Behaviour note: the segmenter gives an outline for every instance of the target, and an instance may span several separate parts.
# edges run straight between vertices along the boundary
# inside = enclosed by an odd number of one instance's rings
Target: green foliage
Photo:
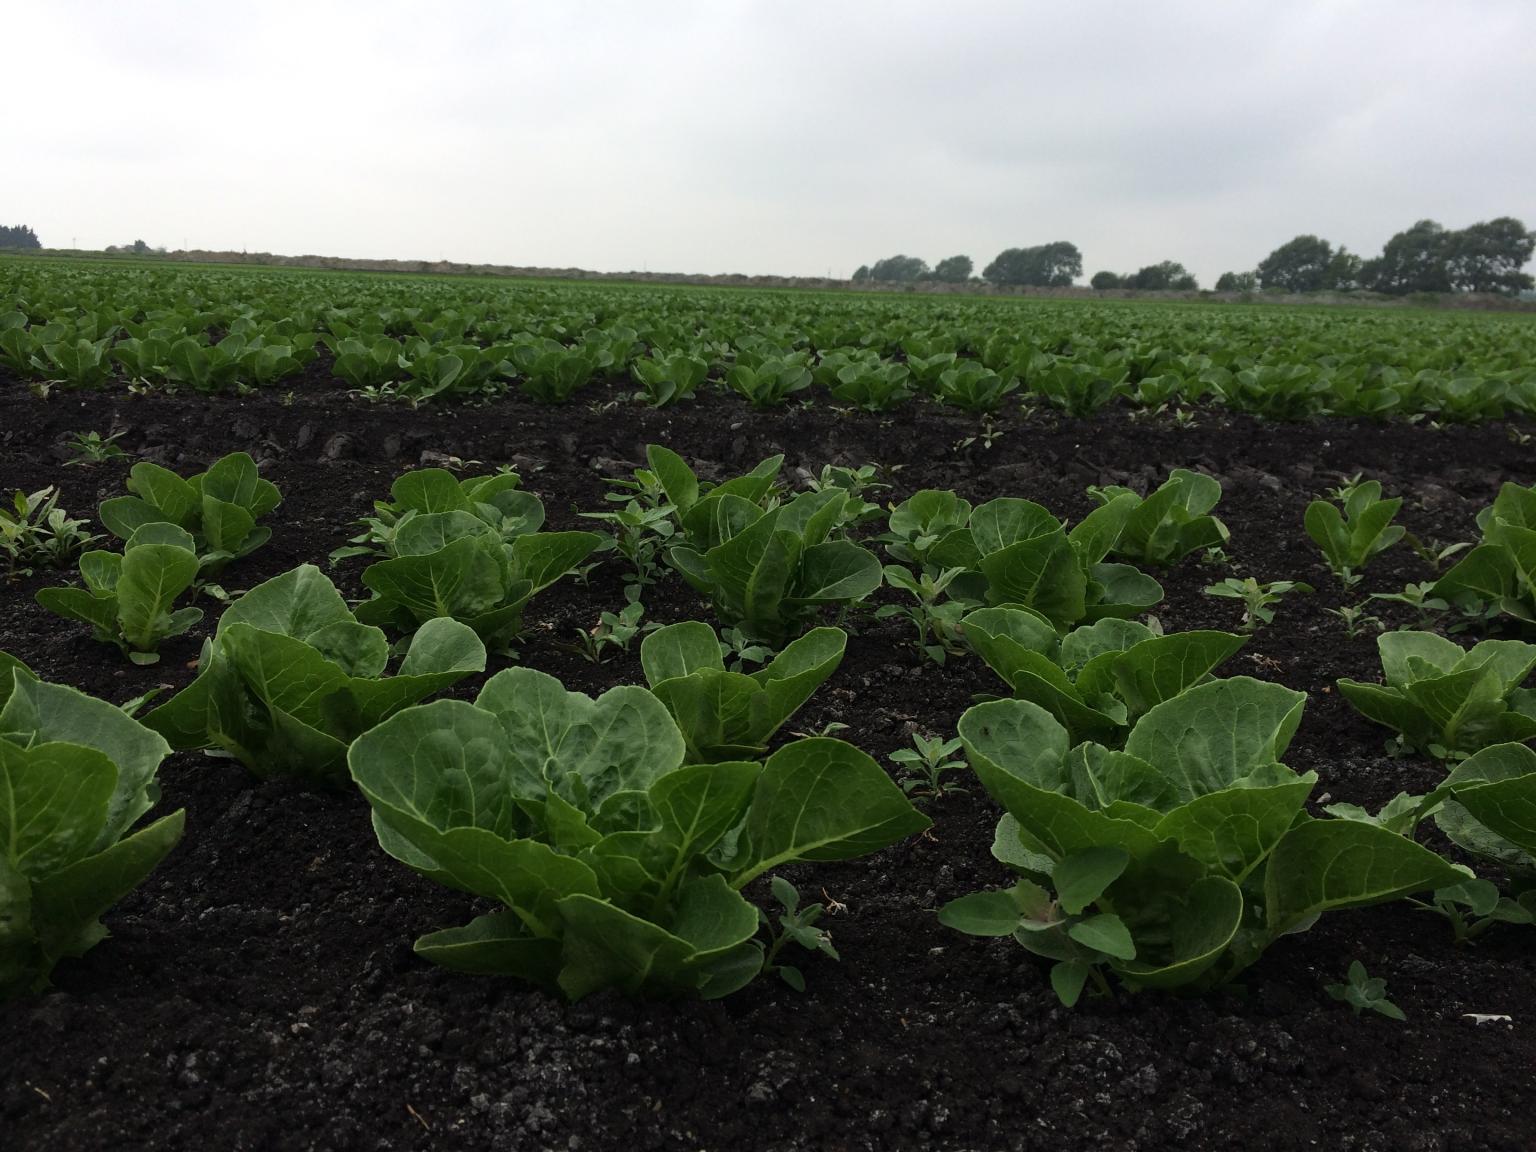
[[[915,630],[914,646],[928,659],[942,667],[949,656],[962,654],[965,650],[960,624],[970,605],[966,600],[943,600],[953,583],[965,576],[964,568],[949,568],[935,574],[926,569],[917,574],[896,565],[885,565],[882,571],[885,584],[909,593],[913,603],[883,605],[874,612],[877,619],[904,617]]]
[[[725,383],[747,400],[753,408],[764,409],[780,406],[792,395],[809,387],[812,382],[811,372],[799,361],[776,359],[766,359],[755,365],[736,363],[726,374]]]
[[[758,910],[739,894],[751,880],[794,861],[836,861],[862,856],[925,828],[928,824],[873,760],[840,740],[814,739],[787,744],[766,761],[685,764],[685,741],[660,700],[640,687],[616,687],[593,700],[538,672],[514,667],[491,678],[475,702],[441,701],[404,710],[357,740],[349,752],[350,771],[373,809],[375,827],[385,851],[428,877],[503,905],[463,927],[431,933],[417,941],[415,950],[429,960],[461,971],[515,976],[576,999],[610,986],[631,994],[723,996],[751,982],[765,964]]]
[[[822,954],[834,960],[840,959],[828,931],[815,927],[826,907],[819,902],[801,907],[799,892],[791,883],[775,875],[770,882],[770,891],[779,906],[776,927],[766,910],[758,909],[760,924],[770,933],[770,942],[763,960],[762,974],[775,974],[796,991],[803,992],[806,988],[804,977],[798,967],[780,963],[778,957],[784,946],[792,943],[809,952]]]
[[[1065,240],[1032,247],[1004,249],[983,269],[982,277],[993,284],[1052,287],[1070,286],[1076,277],[1082,275],[1082,257],[1075,245]]]
[[[64,466],[86,466],[111,460],[123,458],[126,454],[115,442],[125,434],[121,431],[105,437],[93,430],[86,432],[74,432],[69,435],[67,443],[71,456]]]
[[[641,641],[641,664],[650,689],[665,706],[684,737],[689,763],[761,757],[772,737],[839,666],[846,646],[846,636],[839,628],[815,628],[792,642],[760,669],[750,674],[726,670],[721,644],[709,624],[692,621],[662,627]]]
[[[1305,527],[1309,536],[1322,551],[1331,570],[1346,588],[1358,582],[1360,570],[1375,556],[1403,538],[1406,529],[1390,523],[1402,505],[1402,498],[1384,499],[1379,481],[1359,482],[1358,477],[1337,491],[1338,504],[1322,499],[1311,501],[1305,512]]]
[[[510,472],[461,480],[443,469],[424,469],[403,474],[391,487],[392,502],[375,504],[377,516],[365,521],[368,529],[358,538],[382,546],[386,557],[365,568],[361,580],[374,596],[357,607],[357,620],[397,633],[409,633],[432,619],[450,618],[468,625],[488,645],[504,648],[521,629],[523,610],[532,597],[564,576],[602,544],[603,537],[591,532],[540,532],[545,510],[537,498],[518,489],[518,478]],[[332,557],[375,550],[371,544],[358,544]]]
[[[126,542],[144,525],[158,523],[174,525],[191,535],[201,575],[215,575],[229,562],[251,553],[270,538],[271,529],[256,522],[276,508],[281,500],[277,487],[260,477],[253,459],[242,451],[221,458],[205,472],[184,479],[173,472],[149,461],[139,461],[131,469],[126,488],[134,495],[108,499],[99,506],[99,517],[110,533]]]
[[[977,361],[959,361],[939,374],[937,395],[941,402],[975,412],[992,412],[998,409],[1006,396],[1019,388],[1019,381],[1012,373],[1005,376],[990,370]]]
[[[1229,538],[1228,530],[1219,519],[1209,514],[1221,498],[1221,484],[1211,477],[1180,468],[1172,471],[1164,483],[1144,498],[1127,488],[1117,486],[1089,487],[1089,495],[1102,505],[1129,494],[1136,499],[1111,553],[1135,563],[1162,566],[1171,565],[1195,552],[1225,545]]]
[[[704,490],[687,464],[674,453],[654,445],[648,449],[650,463],[678,514],[682,538],[668,549],[667,560],[696,590],[710,597],[723,621],[776,648],[801,631],[812,615],[826,605],[847,605],[865,598],[880,585],[880,564],[871,552],[845,539],[829,538],[850,519],[849,504],[861,506],[864,501],[837,487],[802,493],[780,504],[767,500],[782,458],[767,459],[751,473]]]
[[[416,517],[438,513],[461,512],[476,518],[507,542],[540,529],[546,516],[542,501],[532,493],[522,490],[519,475],[505,471],[486,476],[460,478],[444,468],[425,468],[404,473],[392,483],[390,501],[374,501],[374,516],[360,519],[365,531],[351,538],[350,545],[331,552],[330,564],[352,556],[395,556],[395,536]]]
[[[707,378],[710,365],[704,358],[684,352],[679,352],[663,357],[636,359],[630,366],[631,375],[640,387],[636,399],[644,399],[653,407],[663,407],[681,400],[690,399]]]
[[[1520,626],[1536,626],[1536,489],[1505,482],[1491,506],[1477,516],[1483,539],[1434,585],[1433,595],[1466,608],[1474,608],[1512,617]]]
[[[81,956],[108,935],[98,918],[141,883],[179,841],[185,816],[181,809],[134,831],[160,795],[155,773],[169,749],[164,741],[119,709],[67,687],[40,682],[17,661],[0,652],[0,998],[42,990],[59,959]]]
[[[1023,499],[999,498],[972,509],[965,528],[952,530],[926,551],[926,563],[942,568],[964,568],[966,575],[951,586],[951,596],[994,605],[1016,605],[1031,608],[1061,630],[1107,617],[1130,618],[1150,609],[1162,599],[1161,585],[1131,565],[1106,562],[1139,499],[1124,493],[1096,509],[1070,530],[1040,505]]]
[[[1393,1020],[1404,1021],[1406,1017],[1402,1010],[1386,998],[1386,980],[1379,978],[1370,978],[1362,962],[1354,959],[1349,966],[1345,983],[1328,984],[1325,989],[1331,998],[1349,1005],[1357,1017],[1364,1011],[1372,1011]]]
[[[950,533],[966,528],[972,509],[971,504],[951,491],[926,489],[918,492],[892,509],[888,521],[887,532],[877,538],[895,560],[927,570],[929,566],[928,556],[932,548]]]
[[[1051,622],[1036,612],[1014,606],[972,611],[963,621],[964,633],[972,648],[1008,685],[1014,695],[1043,707],[1067,730],[1073,745],[1089,739],[1118,747],[1137,720],[1155,706],[1209,680],[1213,670],[1243,647],[1243,637],[1215,631],[1196,631],[1159,635],[1135,621],[1108,618],[1076,629],[1062,637]]]
[[[1429,632],[1399,631],[1382,634],[1377,640],[1385,684],[1377,685],[1342,678],[1337,684],[1342,694],[1360,714],[1397,732],[1404,743],[1439,758],[1463,756],[1490,745],[1536,738],[1536,693],[1522,686],[1536,666],[1536,644],[1496,640],[1483,641],[1467,651],[1452,641]]]
[[[1169,988],[1226,982],[1244,971],[1280,936],[1305,929],[1325,911],[1379,903],[1456,882],[1465,874],[1393,831],[1360,821],[1309,819],[1304,808],[1317,774],[1298,774],[1279,762],[1300,721],[1305,695],[1242,676],[1199,685],[1152,708],[1133,726],[1120,752],[1090,743],[1071,747],[1067,731],[1045,710],[1025,700],[1004,700],[973,706],[959,722],[969,761],[989,794],[1005,809],[993,853],[1022,876],[1011,889],[966,895],[941,909],[941,921],[971,934],[1013,937],[1027,949],[1056,962],[1052,982],[1064,1003],[1074,1002],[1090,978],[1101,988],[1106,969],[1130,987]]]
[[[204,644],[195,682],[146,716],[145,723],[166,738],[175,749],[217,748],[237,759],[262,778],[293,776],[310,784],[335,785],[346,781],[346,749],[352,740],[390,715],[485,669],[485,647],[469,627],[448,619],[429,620],[415,634],[396,675],[384,676],[390,646],[382,630],[359,623],[338,591],[316,566],[303,565],[255,587],[225,609],[214,636]]]
[[[134,663],[144,665],[159,662],[158,648],[164,640],[183,634],[203,618],[200,608],[173,609],[176,600],[194,584],[200,571],[192,535],[174,524],[151,520],[134,529],[121,554],[97,550],[83,554],[79,567],[85,587],[43,588],[36,593],[36,602],[57,615],[90,624],[95,639],[118,646]]]
[[[86,520],[70,517],[65,509],[59,507],[60,492],[54,485],[32,493],[14,492],[10,509],[0,506],[0,556],[4,557],[8,571],[30,574],[34,567],[62,567],[99,537],[85,529]]]

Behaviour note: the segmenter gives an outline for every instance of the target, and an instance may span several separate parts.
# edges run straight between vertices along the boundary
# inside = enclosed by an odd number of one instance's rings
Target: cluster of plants
[[[876,469],[830,467],[794,486],[776,455],[740,475],[706,480],[677,452],[651,444],[644,469],[613,480],[607,510],[586,514],[609,531],[545,531],[545,506],[510,470],[472,476],[430,467],[401,474],[331,563],[359,561],[368,598],[351,606],[321,569],[305,563],[232,598],[204,643],[192,683],[139,718],[36,677],[0,653],[0,768],[10,820],[0,820],[0,996],[41,988],[54,964],[101,939],[100,914],[143,879],[181,835],[181,812],[133,831],[157,797],[154,771],[168,751],[202,749],[310,787],[360,789],[383,851],[431,880],[494,902],[496,910],[419,938],[415,951],[448,969],[516,977],[575,999],[608,987],[643,995],[726,996],[764,973],[805,986],[790,946],[837,958],[831,938],[781,869],[858,858],[925,830],[919,806],[978,782],[1003,811],[992,850],[1014,882],[949,901],[938,917],[962,933],[1008,937],[1052,963],[1050,981],[1064,1004],[1111,988],[1205,987],[1238,979],[1274,943],[1334,910],[1412,897],[1470,940],[1492,925],[1536,922],[1536,703],[1536,643],[1490,637],[1468,647],[1422,629],[1381,634],[1382,684],[1340,680],[1343,698],[1394,733],[1393,746],[1445,762],[1445,780],[1425,796],[1399,795],[1375,814],[1343,803],[1309,812],[1318,776],[1283,763],[1306,697],[1274,683],[1219,674],[1247,637],[1209,629],[1165,634],[1149,613],[1163,593],[1146,569],[1210,559],[1227,541],[1216,480],[1181,468],[1151,489],[1091,488],[1092,510],[1072,524],[1031,501],[1006,496],[974,506],[950,490],[924,490],[882,509]],[[97,515],[123,548],[80,555],[83,588],[43,588],[37,599],[148,664],[162,641],[202,619],[179,598],[265,542],[279,492],[238,452],[189,478],[142,460]],[[979,657],[1006,689],[966,711],[955,735],[922,733],[889,757],[903,780],[827,729],[786,741],[783,729],[840,666],[852,628],[892,616],[907,619],[926,658]],[[487,669],[488,651],[512,656],[533,595],[606,555],[625,569],[626,604],[585,635],[588,656],[637,644],[644,682],[589,697],[530,667],[502,669],[470,699],[428,699]],[[1483,625],[1522,624],[1533,491],[1509,485],[1479,522],[1485,538],[1433,585],[1447,600],[1470,597]],[[1308,509],[1305,527],[1346,589],[1379,552],[1406,537],[1379,485],[1355,478]],[[646,624],[644,595],[672,573],[712,605],[715,619]],[[1245,631],[1265,623],[1292,582],[1233,578],[1211,590],[1245,600]],[[17,501],[14,520],[45,540],[81,530],[41,494]],[[1360,1011],[1393,1008],[1362,967],[1330,991]],[[1449,861],[1414,838],[1426,820],[1491,875]]]
[[[1159,310],[1040,300],[752,293],[553,284],[492,287],[480,282],[177,268],[134,268],[15,260],[0,262],[0,369],[46,386],[220,391],[280,387],[327,374],[368,400],[475,400],[515,391],[544,403],[567,403],[595,384],[616,385],[655,407],[684,402],[707,390],[733,393],[760,409],[811,399],[880,413],[921,399],[986,414],[1023,403],[1082,417],[1110,404],[1184,413],[1205,404],[1280,420],[1327,415],[1462,422],[1536,413],[1535,340],[1525,328],[1472,315],[1431,315],[1362,310],[1344,315],[1269,309]]]

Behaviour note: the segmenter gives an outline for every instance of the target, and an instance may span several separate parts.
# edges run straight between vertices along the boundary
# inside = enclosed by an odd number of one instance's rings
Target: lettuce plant
[[[708,377],[709,365],[704,358],[684,352],[676,352],[669,355],[636,359],[630,366],[631,375],[640,388],[635,398],[645,400],[653,407],[660,407],[691,398]]]
[[[108,499],[99,506],[99,517],[110,533],[127,541],[143,524],[168,523],[180,527],[192,535],[202,575],[214,575],[230,561],[247,555],[270,539],[271,529],[256,523],[280,504],[280,493],[274,485],[260,477],[253,459],[243,451],[224,456],[205,472],[184,479],[173,472],[146,460],[134,464],[126,487],[134,495]]]
[[[390,501],[374,501],[374,515],[360,519],[365,531],[351,538],[350,545],[333,551],[328,559],[333,564],[347,557],[363,555],[397,556],[394,546],[395,534],[416,516],[447,512],[467,512],[495,530],[505,542],[540,529],[546,517],[542,501],[534,494],[521,489],[518,474],[504,471],[485,476],[461,478],[445,469],[429,468],[405,472],[392,483]]]
[[[973,506],[952,491],[924,489],[917,492],[891,510],[887,524],[887,531],[878,537],[893,558],[925,570],[929,567],[928,554],[938,542],[951,533],[966,528]]]
[[[765,754],[770,739],[841,663],[847,636],[838,628],[817,627],[791,643],[761,669],[750,674],[726,671],[721,645],[712,627],[704,622],[690,621],[662,627],[641,642],[641,664],[651,691],[664,704],[684,736],[689,763],[754,758]]]
[[[332,559],[373,550],[368,542],[380,544],[387,557],[365,568],[361,579],[374,595],[356,609],[360,622],[407,634],[433,618],[452,618],[468,625],[488,644],[504,647],[520,631],[524,607],[536,593],[556,582],[600,546],[605,538],[593,532],[539,532],[545,511],[537,498],[518,489],[518,477],[508,474],[462,480],[439,468],[406,473],[392,487],[393,503],[376,505],[377,516],[364,521],[368,529],[354,540],[366,543],[334,553]]]
[[[1009,889],[969,894],[945,906],[939,915],[947,925],[975,935],[1012,936],[1027,950],[1055,961],[1051,981],[1063,1003],[1074,1003],[1090,979],[1103,991],[1107,968],[1129,987],[1169,988],[1228,981],[1252,965],[1278,937],[1307,928],[1322,912],[1383,902],[1464,880],[1465,872],[1389,829],[1354,820],[1311,819],[1303,810],[1317,775],[1297,773],[1279,762],[1301,718],[1305,694],[1244,676],[1201,684],[1152,708],[1135,723],[1119,753],[1091,743],[1072,747],[1068,733],[1046,710],[1026,700],[998,700],[968,709],[958,725],[971,764],[989,794],[1005,809],[992,851],[1021,876]]]
[[[0,998],[42,989],[59,959],[81,956],[108,935],[98,918],[141,883],[179,841],[185,814],[181,809],[135,831],[133,827],[158,800],[157,768],[169,751],[165,741],[119,709],[67,687],[40,682],[16,659],[0,653],[0,874]]]
[[[1481,542],[1434,584],[1433,595],[1466,608],[1476,608],[1506,615],[1525,626],[1536,626],[1536,486],[1528,488],[1505,482],[1491,506],[1480,511],[1477,522],[1482,534]]]
[[[1195,552],[1225,544],[1230,533],[1219,519],[1209,514],[1221,498],[1221,485],[1215,478],[1180,468],[1173,470],[1163,484],[1143,498],[1126,488],[1118,486],[1089,487],[1089,495],[1104,505],[1129,493],[1136,498],[1112,553],[1135,563],[1168,566]]]
[[[1377,481],[1351,483],[1337,491],[1338,505],[1328,500],[1313,500],[1306,508],[1304,523],[1308,535],[1322,551],[1330,569],[1346,588],[1358,582],[1360,570],[1376,555],[1399,541],[1407,530],[1391,523],[1402,503],[1402,498],[1382,499],[1382,485]]]
[[[1536,644],[1496,640],[1482,641],[1469,650],[1430,632],[1400,631],[1381,634],[1378,644],[1385,684],[1378,685],[1340,678],[1337,687],[1354,708],[1369,719],[1397,731],[1403,743],[1438,757],[1459,757],[1490,745],[1536,738],[1536,692],[1522,687],[1536,664]]]
[[[1067,730],[1073,745],[1090,739],[1115,746],[1122,743],[1130,727],[1153,707],[1209,679],[1212,670],[1241,649],[1245,638],[1217,631],[1196,631],[1159,635],[1138,622],[1109,618],[1076,629],[1062,637],[1046,618],[1023,608],[984,608],[967,615],[961,624],[969,644],[1018,697],[1042,706]]]
[[[383,631],[358,622],[335,587],[315,566],[305,564],[251,589],[223,612],[215,635],[204,644],[197,678],[187,688],[146,716],[144,723],[167,738],[175,749],[218,748],[262,777],[292,776],[321,785],[346,782],[346,749],[354,738],[394,713],[485,669],[486,649],[470,627],[447,618],[428,621],[415,634],[396,675],[384,676],[390,648]]]
[[[874,555],[851,541],[827,538],[845,519],[849,493],[836,489],[803,493],[767,511],[745,498],[716,490],[682,516],[686,540],[668,548],[668,560],[696,590],[710,597],[722,619],[775,648],[797,634],[816,611],[827,605],[849,605],[871,594],[881,583],[881,566]]]
[[[1104,562],[1114,547],[1138,498],[1127,492],[1097,508],[1070,530],[1041,505],[1022,499],[1000,497],[972,510],[967,527],[949,532],[927,551],[927,562],[942,568],[965,568],[969,578],[952,586],[951,595],[993,605],[1020,605],[1033,609],[1061,630],[1106,617],[1130,618],[1147,610],[1163,599],[1161,585],[1131,565]]]
[[[532,669],[512,668],[490,678],[474,704],[445,700],[404,710],[356,740],[348,755],[351,773],[373,809],[375,830],[385,851],[433,880],[500,902],[502,907],[459,928],[423,935],[414,947],[425,958],[455,970],[520,977],[574,999],[611,986],[632,994],[723,996],[748,984],[764,967],[759,911],[740,894],[752,880],[793,861],[831,861],[862,857],[929,825],[871,758],[837,739],[811,738],[788,744],[766,760],[687,765],[685,740],[660,700],[641,687],[619,686],[593,700]]]
[[[86,552],[78,563],[85,587],[41,588],[36,595],[37,603],[60,616],[90,624],[96,640],[117,645],[135,664],[148,665],[159,661],[158,648],[164,640],[183,634],[203,618],[201,608],[174,609],[175,601],[196,582],[200,565],[191,534],[171,523],[150,521],[133,531],[120,554],[101,550]]]
[[[746,399],[753,408],[764,409],[780,406],[792,395],[809,387],[812,382],[811,372],[799,361],[769,358],[754,366],[739,362],[731,367],[725,377],[726,384]]]

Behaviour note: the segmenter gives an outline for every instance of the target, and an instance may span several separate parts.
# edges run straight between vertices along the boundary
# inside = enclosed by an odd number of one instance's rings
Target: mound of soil
[[[1062,1010],[1039,963],[1011,942],[964,938],[937,924],[937,905],[1005,877],[988,852],[997,810],[980,792],[925,800],[933,831],[861,862],[786,871],[805,895],[833,902],[828,922],[843,960],[806,959],[807,992],[765,979],[723,1002],[638,1003],[607,993],[570,1006],[513,982],[453,975],[414,958],[415,936],[469,919],[480,907],[409,872],[378,850],[360,797],[257,782],[235,763],[180,753],[163,766],[164,808],[188,808],[185,840],[145,885],[107,916],[111,939],[56,971],[53,991],[0,1006],[0,1142],[12,1149],[831,1149],[1528,1149],[1534,1147],[1536,960],[1529,929],[1495,927],[1473,947],[1456,947],[1445,923],[1405,904],[1338,915],[1276,945],[1239,988],[1201,997],[1123,994]],[[1405,545],[1379,556],[1360,587],[1343,596],[1300,527],[1305,504],[1344,475],[1363,472],[1407,500],[1399,519],[1422,540],[1465,541],[1502,480],[1536,483],[1536,458],[1511,426],[1275,425],[1202,412],[1191,427],[1161,417],[1004,415],[989,447],[972,417],[917,404],[885,417],[839,412],[824,404],[759,414],[721,396],[662,412],[635,408],[598,388],[564,409],[508,398],[480,408],[366,406],[332,389],[304,388],[290,398],[32,394],[0,381],[0,489],[59,486],[75,515],[120,491],[130,460],[61,469],[69,433],[120,431],[127,451],[189,472],[236,448],[250,451],[285,494],[270,544],[227,573],[232,592],[306,561],[323,562],[401,470],[450,458],[516,466],[560,529],[602,505],[605,477],[628,474],[653,440],[677,448],[708,478],[729,475],[781,451],[791,475],[832,463],[885,465],[891,500],[923,487],[953,488],[971,500],[1025,495],[1074,520],[1088,511],[1087,484],[1154,484],[1178,465],[1221,478],[1229,565],[1190,560],[1163,574],[1165,628],[1235,627],[1240,608],[1200,590],[1228,573],[1310,581],[1317,594],[1294,596],[1224,671],[1268,677],[1312,695],[1288,762],[1322,777],[1316,797],[1374,805],[1438,779],[1433,763],[1385,755],[1384,736],[1337,698],[1335,678],[1379,675],[1372,633],[1351,638],[1331,609],[1432,575]],[[974,694],[999,687],[978,660],[923,663],[901,622],[860,620],[843,665],[790,726],[809,731],[830,723],[881,760],[917,731],[949,734]],[[43,675],[115,701],[189,682],[205,626],[167,645],[161,665],[139,669],[32,602],[53,572],[0,583],[0,643]],[[643,680],[634,651],[591,665],[570,641],[623,599],[619,560],[536,598],[519,658],[588,693]],[[1359,958],[1409,1020],[1354,1016],[1322,991]],[[647,598],[650,619],[709,618],[687,586],[671,578]],[[344,592],[361,596],[355,560],[335,570]]]

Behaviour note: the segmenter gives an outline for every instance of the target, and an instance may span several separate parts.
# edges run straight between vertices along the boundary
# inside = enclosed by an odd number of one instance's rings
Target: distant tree
[[[1072,242],[1058,241],[1039,246],[1003,250],[982,272],[984,279],[995,284],[1053,287],[1070,286],[1076,278],[1082,274],[1082,258],[1080,252]]]
[[[1334,286],[1329,282],[1331,262],[1335,259],[1335,251],[1329,242],[1315,235],[1306,234],[1298,236],[1271,252],[1257,267],[1257,277],[1262,287],[1267,290],[1275,289],[1297,293],[1318,291]]]
[[[931,270],[925,261],[919,258],[902,255],[897,255],[877,261],[870,269],[870,279],[883,282],[907,282],[928,279],[931,275]]]
[[[950,283],[962,283],[969,280],[974,266],[971,257],[964,255],[956,255],[942,260],[934,267],[932,275],[935,280]]]
[[[856,283],[860,283],[868,281],[871,277],[871,271],[868,265],[861,265],[853,274],[852,281]]]
[[[1529,232],[1519,219],[1503,217],[1476,224],[1446,235],[1444,252],[1451,284],[1454,289],[1478,292],[1513,294],[1536,287],[1532,276],[1521,271],[1536,250],[1536,233]]]
[[[150,251],[150,247],[146,242],[141,239],[137,239],[132,243],[131,251],[136,254],[142,254]]]
[[[1216,282],[1215,291],[1232,292],[1251,292],[1258,289],[1258,279],[1256,273],[1251,271],[1237,272],[1223,272]]]
[[[1362,286],[1370,290],[1390,294],[1406,294],[1416,292],[1450,292],[1453,287],[1449,263],[1449,234],[1437,221],[1424,219],[1392,237],[1385,245],[1381,256],[1364,262],[1358,275]]]
[[[1091,287],[1098,290],[1122,288],[1122,277],[1112,271],[1102,270],[1095,273],[1089,282]]]
[[[0,248],[13,249],[37,249],[41,247],[40,242],[36,234],[30,226],[19,225],[12,227],[0,226]]]
[[[1187,271],[1181,263],[1166,260],[1157,264],[1144,267],[1123,282],[1123,286],[1134,288],[1140,290],[1194,290],[1198,288],[1198,283],[1195,277]]]

